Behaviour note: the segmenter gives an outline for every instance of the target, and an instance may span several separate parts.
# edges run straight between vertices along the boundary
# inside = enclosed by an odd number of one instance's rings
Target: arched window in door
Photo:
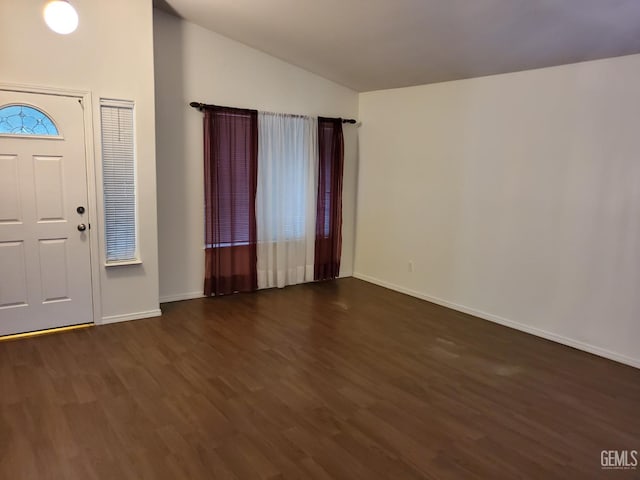
[[[50,136],[59,137],[60,133],[53,120],[46,114],[42,111],[32,106],[23,104],[13,104],[0,107],[0,135]]]

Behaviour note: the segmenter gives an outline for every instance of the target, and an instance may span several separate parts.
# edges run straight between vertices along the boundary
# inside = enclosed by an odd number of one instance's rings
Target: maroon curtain
[[[204,123],[205,216],[205,271],[204,292],[207,296],[228,294],[257,290],[256,224],[255,203],[257,184],[257,158],[258,138],[257,111],[215,106],[205,108]]]
[[[319,177],[317,203],[314,280],[323,280],[336,278],[339,274],[340,266],[342,239],[342,192],[343,178],[344,146],[342,126],[342,119],[324,118],[319,116],[318,121],[319,162]]]

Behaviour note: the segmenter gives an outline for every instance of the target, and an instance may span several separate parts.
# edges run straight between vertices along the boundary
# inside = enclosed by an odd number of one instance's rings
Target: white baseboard
[[[451,302],[381,280],[358,272],[354,272],[353,276],[358,279],[384,287],[393,290],[436,304],[505,326],[518,330],[568,346],[637,368],[640,368],[640,360],[621,354],[544,330],[511,320],[495,315]]]
[[[161,310],[159,309],[147,310],[149,311],[138,312],[127,314],[116,315],[103,317],[100,324],[108,324],[140,319],[156,317],[161,316]]]
[[[202,291],[197,291],[195,292],[191,292],[179,294],[171,295],[161,296],[159,300],[160,303],[167,303],[179,301],[188,300],[199,298],[203,298],[204,296]]]
[[[194,292],[190,292],[179,294],[160,296],[159,303],[167,303],[180,301],[189,300],[200,298],[205,298],[204,292],[200,291],[196,291]],[[344,275],[337,278],[348,278],[352,277],[352,273],[348,273]],[[258,289],[259,291],[272,289],[278,287],[263,287]],[[301,285],[305,283],[315,283],[312,281],[308,282],[304,282],[295,285]]]

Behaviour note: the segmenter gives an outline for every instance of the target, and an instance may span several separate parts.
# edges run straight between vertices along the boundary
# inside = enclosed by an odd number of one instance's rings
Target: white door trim
[[[82,102],[83,110],[83,119],[85,143],[85,157],[87,176],[86,180],[87,184],[89,222],[92,228],[89,236],[90,242],[90,256],[92,303],[93,324],[98,324],[97,320],[102,319],[101,305],[99,241],[99,236],[101,231],[98,213],[98,203],[96,179],[96,170],[94,150],[94,140],[93,117],[92,95],[90,91],[86,91],[29,85],[19,84],[8,84],[0,82],[0,90],[27,93],[53,95],[76,98]]]

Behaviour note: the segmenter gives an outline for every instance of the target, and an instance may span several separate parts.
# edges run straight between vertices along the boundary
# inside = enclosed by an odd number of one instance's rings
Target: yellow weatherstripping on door
[[[92,323],[85,323],[87,324],[82,324],[48,329],[22,333],[8,335],[4,336],[0,336],[0,342],[5,341],[15,340],[35,337],[49,334],[65,332],[93,327],[95,325]]]

